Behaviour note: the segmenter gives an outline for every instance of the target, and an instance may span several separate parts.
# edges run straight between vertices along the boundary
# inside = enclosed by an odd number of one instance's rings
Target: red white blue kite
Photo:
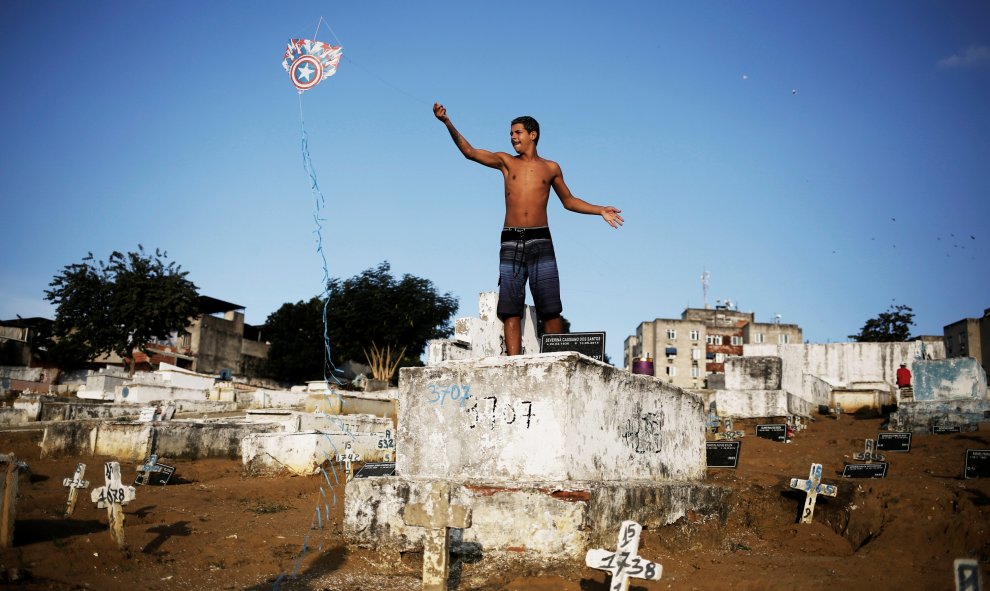
[[[342,46],[332,46],[324,42],[302,39],[294,39],[288,44],[283,61],[283,67],[288,73],[294,85],[298,90],[300,94],[314,87],[322,81],[335,73],[342,54]]]

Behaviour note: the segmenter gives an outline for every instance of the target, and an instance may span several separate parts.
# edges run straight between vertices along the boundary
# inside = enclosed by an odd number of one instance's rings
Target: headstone
[[[140,423],[152,422],[156,419],[158,411],[156,407],[146,407],[142,408],[136,421]]]
[[[0,454],[0,548],[8,548],[12,546],[16,514],[16,504],[18,495],[19,481],[21,472],[27,470],[27,466],[24,462],[18,461],[13,454]]]
[[[878,453],[875,449],[875,440],[866,438],[864,446],[864,452],[860,452],[854,453],[854,459],[870,463],[877,462],[883,462],[885,458],[884,454]]]
[[[955,560],[953,565],[954,571],[955,591],[982,591],[982,583],[981,579],[980,566],[978,560],[962,558]]]
[[[121,474],[119,462],[106,462],[104,471],[105,486],[95,488],[91,493],[92,502],[97,503],[99,508],[107,508],[109,526],[112,539],[116,541],[120,549],[126,549],[126,541],[124,535],[124,515],[122,506],[136,498],[135,487],[121,484]]]
[[[885,462],[872,462],[864,464],[845,464],[842,475],[843,478],[885,478],[887,474],[889,464]]]
[[[351,443],[347,441],[343,453],[336,454],[335,459],[338,462],[343,462],[345,466],[346,478],[345,482],[350,482],[353,477],[353,463],[359,461],[361,457],[360,454],[355,454]]]
[[[735,441],[723,442],[706,442],[706,455],[708,468],[737,468],[741,446],[741,442]]]
[[[966,449],[964,476],[966,478],[983,478],[990,477],[990,449]]]
[[[585,332],[583,333],[551,334],[543,334],[539,348],[541,353],[570,351],[581,353],[599,361],[604,361],[605,345],[605,332]]]
[[[158,458],[157,454],[152,454],[148,460],[142,465],[137,468],[137,474],[135,481],[135,485],[166,485],[175,471],[175,467],[158,462]]]
[[[932,425],[932,433],[935,435],[942,435],[960,433],[961,429],[959,425]]]
[[[790,488],[799,490],[803,490],[806,494],[806,498],[799,522],[802,523],[811,523],[818,494],[835,497],[837,493],[837,487],[833,485],[821,484],[822,468],[822,464],[812,463],[808,479],[802,479],[792,478],[790,482]]]
[[[64,516],[67,518],[71,516],[74,511],[77,498],[78,490],[88,488],[89,482],[83,479],[85,473],[86,465],[82,463],[78,463],[73,477],[64,479],[62,485],[69,488],[69,495]]]
[[[449,574],[449,560],[450,552],[448,534],[449,527],[463,529],[471,526],[471,508],[463,506],[451,505],[449,484],[445,482],[433,482],[427,502],[407,505],[403,514],[404,522],[408,525],[422,527],[427,529],[424,541],[423,570],[423,591],[446,591]]]
[[[593,549],[588,551],[586,555],[586,565],[591,568],[607,571],[611,574],[611,579],[608,589],[612,591],[628,591],[631,578],[646,580],[659,580],[662,575],[662,565],[641,558],[638,554],[638,549],[642,526],[634,521],[623,521],[621,526],[617,542],[617,548],[614,552],[603,549]]]
[[[876,441],[876,449],[891,452],[909,452],[911,447],[912,437],[912,433],[908,432],[892,432],[888,433],[878,433]]]
[[[765,425],[756,425],[756,436],[762,438],[780,442],[787,442],[787,430],[788,426],[785,424],[765,424]]]
[[[169,403],[159,414],[158,420],[165,421],[169,421],[174,417],[176,410],[175,404]]]

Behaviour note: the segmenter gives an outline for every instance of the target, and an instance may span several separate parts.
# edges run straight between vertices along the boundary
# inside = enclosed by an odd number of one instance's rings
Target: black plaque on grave
[[[847,478],[885,478],[887,473],[888,466],[888,462],[875,462],[877,463],[855,464],[845,464],[842,477]]]
[[[175,472],[176,467],[156,462],[154,471],[147,471],[143,470],[139,471],[135,481],[135,485],[166,485]]]
[[[741,442],[737,441],[731,442],[706,442],[706,446],[707,468],[737,468],[741,446]]]
[[[964,476],[966,478],[985,478],[990,477],[990,449],[967,449],[966,454]]]
[[[961,429],[959,425],[945,426],[947,425],[932,425],[932,433],[936,435],[952,434],[961,432]]]
[[[354,478],[361,478],[385,476],[395,476],[395,462],[367,462],[354,474]]]
[[[876,449],[881,451],[898,452],[909,452],[911,447],[912,433],[908,432],[892,432],[888,433],[878,433],[876,440]]]
[[[543,334],[541,341],[540,353],[571,351],[578,352],[600,361],[604,361],[605,347],[605,332],[585,332],[583,333],[551,334]]]
[[[780,442],[787,442],[787,424],[767,424],[765,425],[756,425],[756,436],[762,438]]]

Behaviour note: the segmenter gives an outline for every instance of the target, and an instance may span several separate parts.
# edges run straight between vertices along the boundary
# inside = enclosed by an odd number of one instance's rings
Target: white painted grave
[[[353,478],[353,463],[361,460],[360,454],[355,454],[351,443],[347,441],[343,453],[338,453],[335,457],[336,462],[343,462],[345,466],[346,478],[346,482],[350,482]]]
[[[812,463],[808,479],[802,479],[792,478],[790,482],[790,488],[804,491],[806,494],[806,498],[803,511],[799,523],[811,523],[817,496],[820,494],[835,497],[837,493],[837,487],[833,485],[821,484],[822,468],[822,464]]]
[[[66,518],[70,517],[74,511],[75,505],[77,500],[78,490],[88,488],[89,482],[83,479],[85,472],[86,464],[82,463],[78,463],[73,477],[64,479],[62,485],[69,488],[69,494],[65,514]]]
[[[642,526],[634,521],[623,521],[617,540],[617,547],[614,552],[603,549],[593,549],[588,551],[586,557],[586,566],[609,572],[612,576],[609,587],[609,591],[628,591],[631,578],[647,580],[659,580],[662,575],[662,565],[641,558],[638,554],[638,550]]]
[[[118,462],[106,462],[104,471],[105,486],[95,488],[91,493],[91,501],[97,504],[98,508],[106,508],[108,517],[111,536],[117,543],[120,549],[126,548],[126,541],[124,535],[124,515],[122,506],[136,499],[135,487],[122,484],[120,466]]]
[[[461,505],[450,505],[450,488],[448,482],[433,482],[426,502],[407,505],[402,516],[407,525],[426,528],[426,535],[424,539],[423,570],[423,591],[446,591],[449,574],[449,557],[450,553],[448,529],[453,528],[465,529],[471,526],[472,515],[471,508]]]

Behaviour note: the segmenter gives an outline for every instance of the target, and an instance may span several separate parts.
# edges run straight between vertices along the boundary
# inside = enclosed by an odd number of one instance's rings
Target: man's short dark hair
[[[532,116],[521,116],[512,120],[510,125],[521,124],[527,132],[536,132],[537,137],[534,141],[534,145],[538,143],[540,136],[540,127],[538,122]]]

